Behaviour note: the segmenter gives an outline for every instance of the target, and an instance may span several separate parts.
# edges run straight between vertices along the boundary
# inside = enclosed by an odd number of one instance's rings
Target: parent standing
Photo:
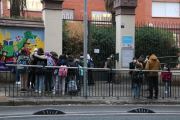
[[[147,76],[149,81],[149,84],[150,96],[147,97],[147,99],[153,99],[153,84],[155,87],[155,95],[154,99],[158,99],[158,72],[148,72]],[[148,70],[161,70],[161,66],[159,61],[156,56],[155,56],[153,52],[150,52],[149,55],[149,60],[147,61],[145,69]]]

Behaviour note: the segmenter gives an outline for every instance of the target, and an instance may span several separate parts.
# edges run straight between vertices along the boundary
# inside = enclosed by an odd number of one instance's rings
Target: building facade
[[[180,23],[180,0],[137,0],[138,2],[138,6],[136,9],[136,19],[135,17],[136,22],[141,23],[153,23],[157,22],[162,23]],[[84,0],[64,0],[63,7],[63,18],[66,19],[83,19],[84,9]],[[88,0],[87,3],[87,13],[89,18],[93,20],[111,20],[111,14],[107,13],[105,9],[104,2],[104,0]],[[28,13],[29,17],[42,17],[42,7],[41,0],[26,0],[26,3],[28,12],[26,12],[26,17]],[[2,0],[3,4],[3,13],[4,17],[9,16],[10,16],[10,0]],[[110,19],[104,19],[108,17]]]

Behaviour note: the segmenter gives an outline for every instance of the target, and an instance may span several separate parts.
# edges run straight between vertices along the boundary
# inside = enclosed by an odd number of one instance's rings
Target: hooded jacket
[[[145,69],[148,70],[161,70],[161,66],[159,61],[155,55],[153,54],[152,54],[147,62]],[[158,76],[158,72],[148,72],[147,76],[149,77],[154,76]]]

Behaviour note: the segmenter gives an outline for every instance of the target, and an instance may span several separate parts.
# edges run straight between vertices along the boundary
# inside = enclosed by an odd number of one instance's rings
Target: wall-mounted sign
[[[121,62],[122,67],[129,67],[129,63],[132,62],[134,55],[134,49],[122,49],[122,54],[121,52],[122,58],[122,64]]]
[[[100,51],[100,49],[94,49],[94,53],[99,53]]]
[[[121,28],[124,28],[125,24],[126,23],[121,23]]]
[[[123,36],[122,39],[122,47],[132,47],[133,45],[133,36]]]

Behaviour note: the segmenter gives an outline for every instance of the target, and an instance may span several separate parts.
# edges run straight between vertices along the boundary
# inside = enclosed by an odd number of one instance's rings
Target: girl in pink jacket
[[[169,89],[168,88],[168,82],[171,82],[172,77],[172,73],[170,72],[163,72],[161,73],[162,81],[165,82],[165,93],[168,93]],[[163,70],[164,71],[171,71],[170,67],[166,64],[165,63]]]

